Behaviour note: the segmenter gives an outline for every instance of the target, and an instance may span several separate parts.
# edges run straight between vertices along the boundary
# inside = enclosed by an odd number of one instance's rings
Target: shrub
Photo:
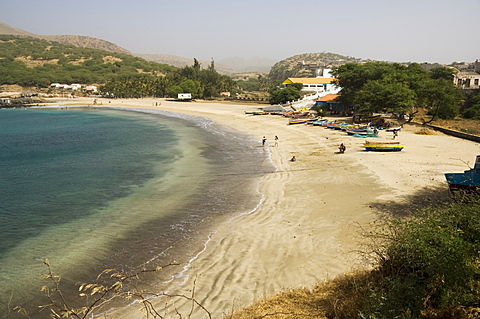
[[[480,298],[479,278],[480,278],[479,260],[480,242],[480,204],[476,199],[474,203],[454,203],[443,209],[431,208],[404,219],[387,221],[388,234],[375,234],[375,236],[387,236],[390,240],[384,250],[378,249],[380,263],[375,272],[379,279],[377,284],[371,288],[364,302],[363,318],[419,318],[432,309],[439,312],[460,307],[470,307],[478,305]]]

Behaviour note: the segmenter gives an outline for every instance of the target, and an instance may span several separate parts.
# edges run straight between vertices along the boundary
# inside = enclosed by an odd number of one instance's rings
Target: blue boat
[[[445,173],[445,175],[450,191],[454,192],[456,191],[460,191],[476,193],[480,193],[480,155],[477,155],[475,165],[473,169],[468,170],[463,173]]]

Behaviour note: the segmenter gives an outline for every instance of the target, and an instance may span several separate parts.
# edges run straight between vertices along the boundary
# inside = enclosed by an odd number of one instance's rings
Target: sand
[[[209,118],[218,123],[249,134],[258,139],[260,147],[263,135],[267,138],[266,151],[271,152],[271,158],[278,171],[264,177],[258,187],[265,198],[256,212],[218,225],[205,249],[187,270],[190,279],[178,293],[188,294],[196,277],[196,299],[207,308],[215,319],[257,299],[293,288],[311,287],[316,283],[362,267],[368,267],[356,252],[363,240],[359,232],[386,212],[401,215],[425,202],[448,196],[448,188],[444,178],[444,172],[461,172],[473,165],[476,155],[480,153],[479,144],[434,132],[430,135],[415,134],[422,129],[415,125],[405,125],[396,139],[406,145],[402,152],[365,152],[362,146],[364,139],[351,137],[342,132],[309,125],[287,125],[288,119],[273,115],[256,116],[243,114],[248,110],[257,110],[259,105],[247,105],[195,102],[171,102],[160,99],[129,99],[112,101],[96,99],[105,106],[112,106],[159,109]],[[137,306],[114,314],[120,318],[142,317]],[[381,131],[379,140],[392,141],[392,133]],[[348,148],[344,154],[337,154],[340,142]],[[75,99],[75,103],[84,102],[91,104],[94,99]],[[279,146],[274,146],[274,136],[279,136]],[[288,161],[294,154],[297,162]],[[179,303],[178,308],[187,307]]]

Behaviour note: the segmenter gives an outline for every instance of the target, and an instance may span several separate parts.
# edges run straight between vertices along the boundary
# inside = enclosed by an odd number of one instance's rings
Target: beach
[[[286,118],[276,115],[246,115],[244,111],[257,110],[259,105],[205,102],[179,102],[160,99],[122,99],[116,100],[96,99],[100,106],[150,110],[162,110],[208,118],[219,124],[252,136],[258,139],[258,147],[263,147],[270,155],[276,171],[263,177],[258,187],[263,199],[255,211],[226,220],[216,225],[205,246],[186,271],[188,280],[181,286],[169,287],[170,292],[186,294],[195,286],[195,298],[216,318],[247,305],[255,300],[293,288],[310,287],[317,283],[369,265],[362,260],[357,252],[363,241],[361,234],[371,223],[387,214],[402,215],[423,205],[450,196],[444,176],[445,172],[461,172],[473,166],[476,155],[480,153],[480,144],[431,131],[430,134],[418,134],[422,127],[406,124],[395,139],[406,145],[402,152],[365,152],[362,146],[365,139],[352,137],[343,132],[309,125],[289,125]],[[142,318],[142,313],[135,306],[113,313],[116,318]],[[70,104],[92,105],[93,99],[75,98]],[[379,140],[392,141],[392,133],[381,131]],[[179,310],[190,308],[190,302],[176,304]],[[338,153],[339,143],[344,143],[347,149],[343,155]],[[261,140],[264,136],[267,140],[264,147]],[[274,136],[280,138],[276,147]],[[293,156],[297,157],[295,162],[289,161]]]

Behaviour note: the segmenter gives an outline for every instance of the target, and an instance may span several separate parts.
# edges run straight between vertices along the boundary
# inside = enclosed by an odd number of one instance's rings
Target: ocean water
[[[183,268],[202,250],[215,223],[223,219],[252,212],[262,199],[256,189],[261,176],[273,170],[266,150],[252,137],[219,126],[206,119],[160,112],[123,109],[71,108],[8,109],[0,111],[0,317],[16,317],[9,309],[18,305],[26,308],[34,318],[48,318],[48,312],[38,312],[38,305],[49,303],[39,289],[48,282],[40,276],[48,271],[43,262],[47,257],[54,272],[62,277],[62,289],[68,298],[78,295],[78,282],[93,282],[102,269],[113,268],[126,271],[147,265],[164,265],[175,260],[181,263]]]

